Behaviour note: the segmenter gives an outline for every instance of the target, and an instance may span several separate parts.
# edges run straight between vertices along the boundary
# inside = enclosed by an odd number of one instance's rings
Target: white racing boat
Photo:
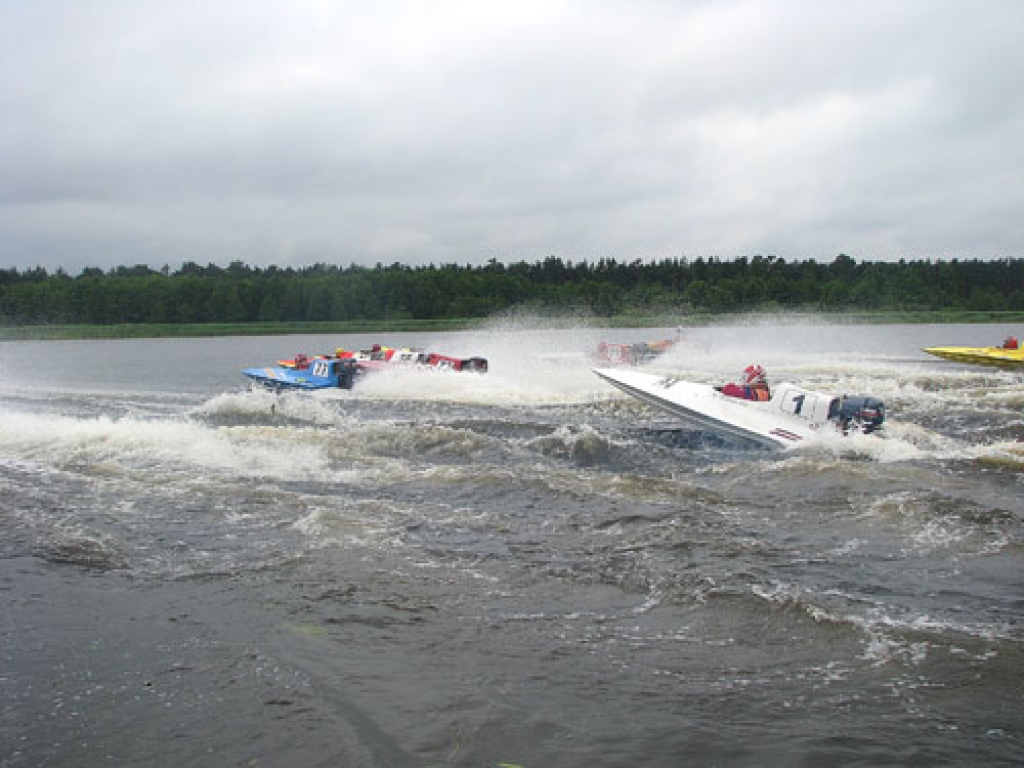
[[[593,369],[598,376],[631,396],[671,414],[695,427],[772,448],[790,448],[828,431],[873,433],[881,429],[884,418],[884,404],[877,398],[827,394],[804,389],[787,382],[772,388],[769,400],[755,401],[724,395],[713,386],[654,374],[618,369]]]

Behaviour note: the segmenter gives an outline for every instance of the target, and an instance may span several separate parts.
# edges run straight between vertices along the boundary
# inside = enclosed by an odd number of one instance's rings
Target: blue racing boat
[[[293,361],[273,367],[261,367],[244,369],[243,374],[256,382],[275,389],[289,389],[312,390],[338,388],[351,390],[355,378],[360,371],[355,359],[315,358],[310,360],[300,355]]]

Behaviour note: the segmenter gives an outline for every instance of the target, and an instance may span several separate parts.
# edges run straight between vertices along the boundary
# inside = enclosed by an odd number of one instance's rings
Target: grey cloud
[[[246,2],[149,4],[44,0],[0,4],[0,157],[0,264],[65,266],[245,259],[251,263],[484,261],[489,258],[735,256],[761,252],[828,259],[841,251],[867,258],[1019,255],[1024,161],[1018,148],[1023,119],[1014,86],[1024,73],[1016,34],[1024,9],[1010,0],[993,0],[976,7],[956,2],[683,2],[507,4],[388,2],[370,4]]]

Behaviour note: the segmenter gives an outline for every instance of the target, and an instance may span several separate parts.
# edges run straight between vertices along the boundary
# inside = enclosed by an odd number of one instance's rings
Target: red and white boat
[[[363,371],[381,370],[393,365],[410,365],[449,370],[484,373],[489,369],[487,359],[480,357],[460,358],[408,347],[396,348],[376,344],[370,349],[351,351],[340,348],[336,350],[334,357],[338,359],[351,359],[355,361],[358,368]]]
[[[650,342],[637,342],[631,343],[609,342],[602,341],[598,344],[594,357],[595,362],[606,365],[623,366],[637,366],[646,364],[661,356],[678,344],[682,336],[681,331],[677,331],[674,338]]]

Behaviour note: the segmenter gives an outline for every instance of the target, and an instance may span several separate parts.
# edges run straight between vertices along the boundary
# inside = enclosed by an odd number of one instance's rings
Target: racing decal
[[[312,370],[312,375],[316,377],[328,377],[330,372],[330,367],[327,361],[320,360],[315,363]]]
[[[827,414],[832,398],[821,394],[792,387],[794,388],[784,388],[778,394],[776,398],[782,411],[810,422],[823,418]]]

